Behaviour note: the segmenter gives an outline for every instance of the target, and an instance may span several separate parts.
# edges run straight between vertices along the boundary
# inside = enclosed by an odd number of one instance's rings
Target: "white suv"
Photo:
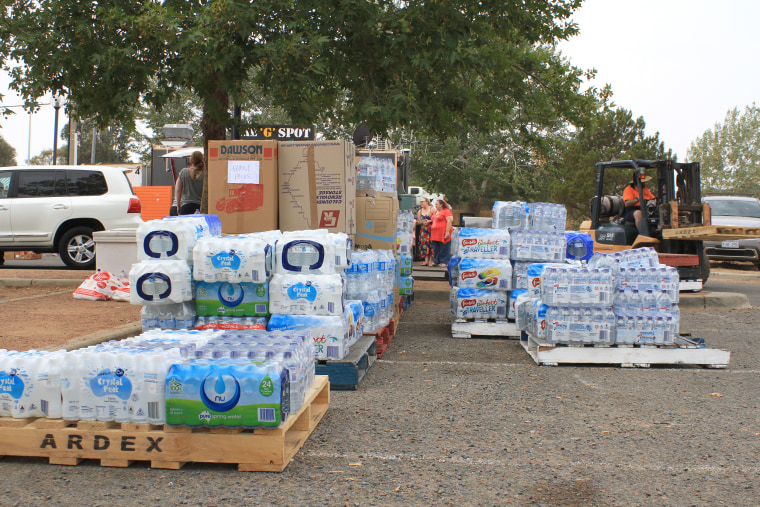
[[[95,246],[93,238],[93,231],[121,228],[137,228],[142,221],[140,201],[133,191],[124,169],[119,167],[78,165],[80,166],[34,166],[0,167],[0,263],[2,263],[2,252],[26,250],[38,252],[58,252],[64,262],[72,268],[91,269],[95,267]]]

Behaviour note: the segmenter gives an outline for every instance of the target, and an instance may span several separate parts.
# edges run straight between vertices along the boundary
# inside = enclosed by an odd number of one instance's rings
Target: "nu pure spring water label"
[[[196,315],[201,316],[230,316],[234,317],[253,316],[269,316],[269,284],[217,282],[208,283],[199,281],[196,285]]]
[[[168,425],[243,427],[278,427],[287,417],[290,405],[290,386],[287,370],[268,365],[246,364],[237,365],[189,363],[172,365],[166,377],[166,420]]]

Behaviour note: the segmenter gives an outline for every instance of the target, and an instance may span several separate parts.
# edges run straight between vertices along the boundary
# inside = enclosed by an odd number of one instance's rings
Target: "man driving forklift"
[[[625,209],[624,215],[624,220],[630,222],[634,222],[637,229],[639,228],[639,223],[642,217],[641,206],[639,202],[639,193],[636,181],[636,173],[634,173],[632,182],[626,186],[623,192],[623,197]],[[645,183],[651,180],[651,176],[641,173],[639,176],[641,182],[643,197],[646,201],[653,200],[656,198],[646,186]]]

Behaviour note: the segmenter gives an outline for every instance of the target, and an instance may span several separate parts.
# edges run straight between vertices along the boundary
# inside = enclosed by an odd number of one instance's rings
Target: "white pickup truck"
[[[409,186],[408,189],[409,194],[415,196],[415,206],[421,206],[421,198],[427,198],[432,206],[434,204],[436,199],[441,199],[445,200],[445,194],[440,194],[430,193],[426,191],[423,187],[417,186]]]

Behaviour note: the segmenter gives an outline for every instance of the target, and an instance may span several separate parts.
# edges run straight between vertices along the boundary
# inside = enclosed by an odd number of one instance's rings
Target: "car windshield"
[[[715,200],[711,199],[706,202],[709,202],[712,216],[724,216],[745,217],[760,218],[760,201],[756,200]]]

